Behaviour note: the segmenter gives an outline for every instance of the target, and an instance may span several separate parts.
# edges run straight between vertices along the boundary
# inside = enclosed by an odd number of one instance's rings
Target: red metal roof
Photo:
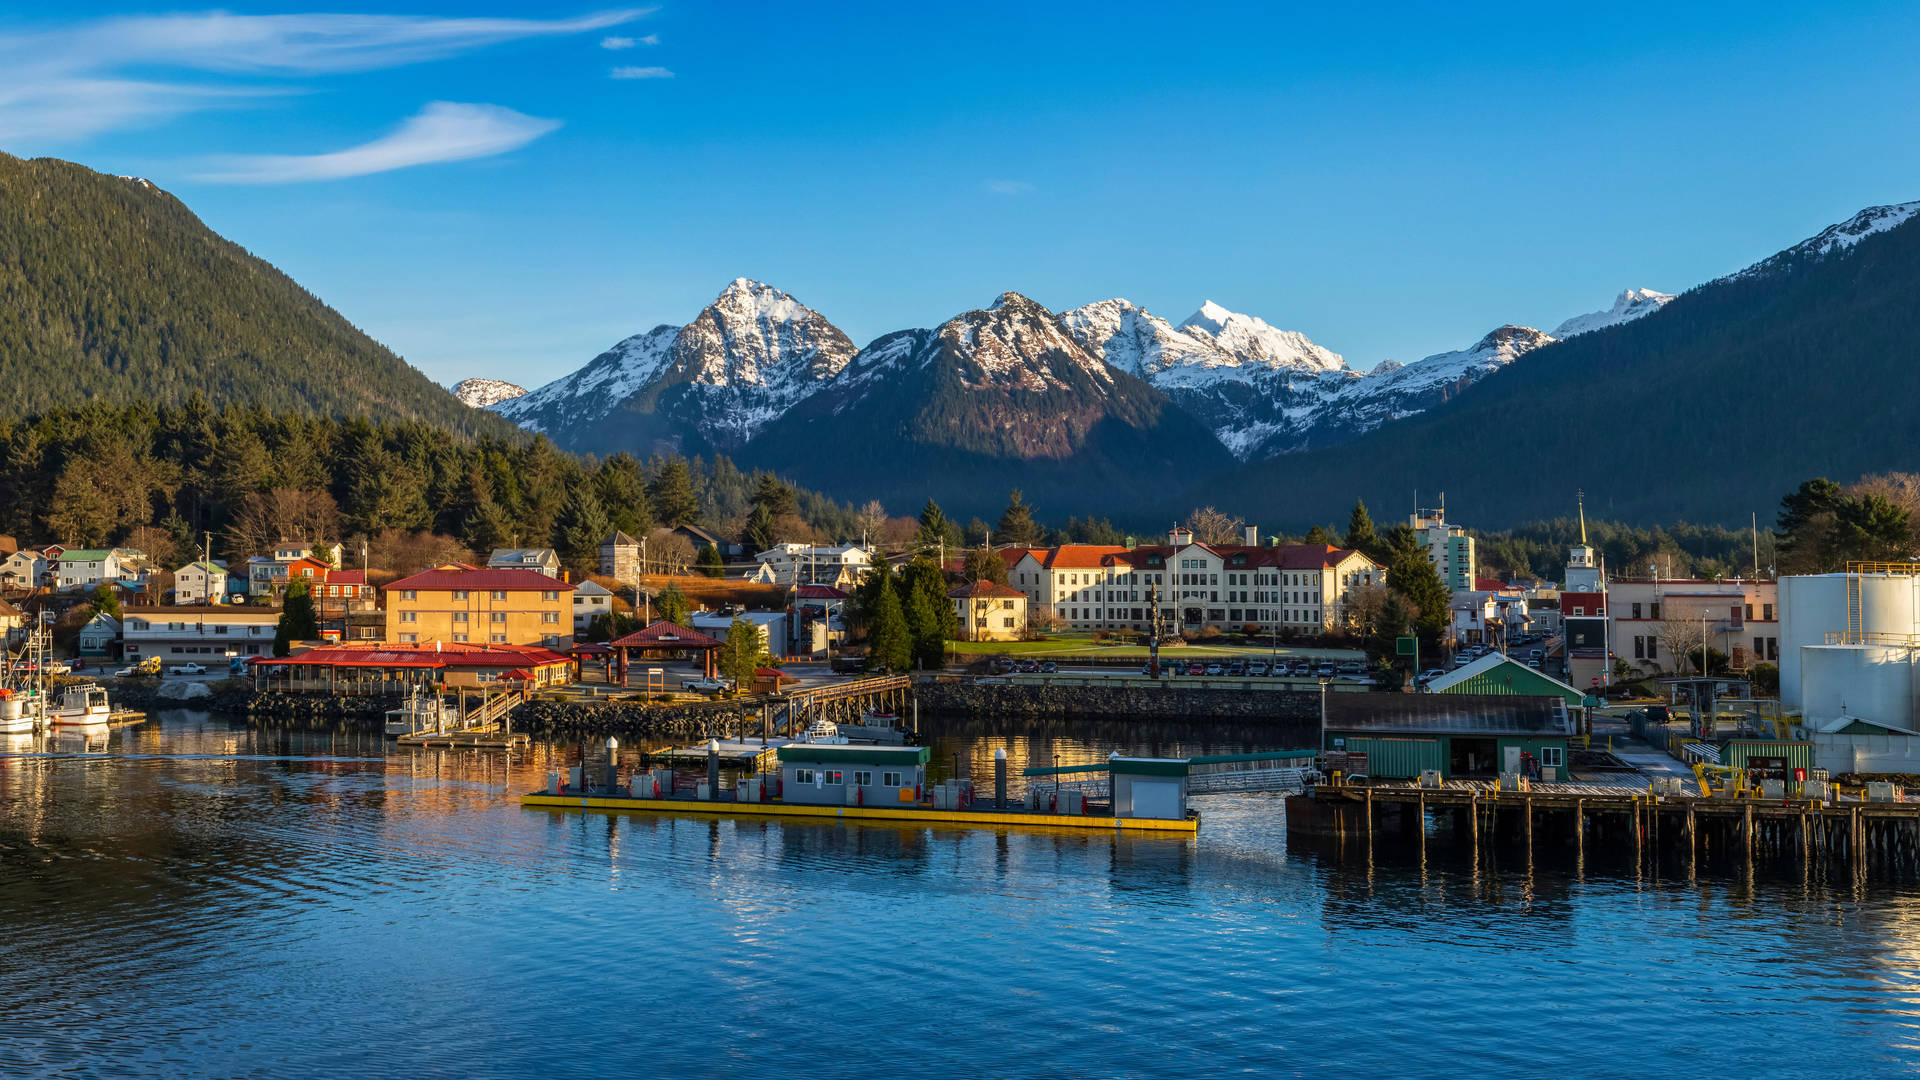
[[[1046,567],[1058,569],[1091,569],[1113,564],[1113,557],[1125,558],[1130,552],[1125,546],[1116,545],[1068,544],[1054,548],[1045,560]]]
[[[362,585],[366,584],[366,574],[364,570],[359,571],[339,570],[328,574],[326,579],[329,584]]]
[[[383,591],[408,590],[442,591],[448,590],[571,591],[575,589],[574,585],[531,570],[520,568],[500,568],[476,569],[451,563],[399,579],[382,587]]]
[[[832,586],[813,584],[799,586],[795,594],[797,599],[845,600],[850,596],[847,592]]]
[[[969,598],[984,597],[991,598],[1024,599],[1027,595],[1016,589],[983,579],[951,589],[947,594],[951,598]]]
[[[648,626],[610,642],[613,647],[681,647],[700,648],[717,647],[723,644],[720,640],[669,621],[659,620]]]

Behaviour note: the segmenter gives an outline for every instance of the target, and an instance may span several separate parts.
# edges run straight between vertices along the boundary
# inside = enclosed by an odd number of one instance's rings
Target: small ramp
[[[1222,755],[1207,755],[1188,758],[1187,796],[1303,792],[1322,778],[1316,765],[1317,751],[1302,749]],[[1106,801],[1111,795],[1111,782],[1106,762],[1083,765],[1029,768],[1022,771],[1030,788],[1079,792],[1092,801]]]

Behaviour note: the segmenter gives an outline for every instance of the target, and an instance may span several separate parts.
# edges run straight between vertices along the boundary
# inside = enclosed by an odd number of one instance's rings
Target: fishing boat
[[[35,710],[31,708],[32,700],[24,697],[20,691],[9,689],[0,689],[0,735],[32,734],[38,725],[38,717]]]
[[[453,717],[439,694],[427,691],[424,687],[415,687],[402,707],[386,711],[385,717],[385,735],[390,738],[421,732],[444,732]]]
[[[845,745],[850,743],[849,739],[841,733],[838,724],[824,719],[816,719],[801,733],[797,741],[805,743],[827,745]]]
[[[52,708],[50,720],[54,728],[96,728],[104,730],[110,725],[111,709],[106,690],[93,682],[66,687]]]
[[[909,742],[908,734],[895,713],[878,710],[868,710],[854,723],[838,725],[838,733],[851,742],[876,745],[903,746]]]

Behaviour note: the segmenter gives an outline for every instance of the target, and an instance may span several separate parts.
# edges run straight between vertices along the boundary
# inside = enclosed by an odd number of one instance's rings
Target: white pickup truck
[[[733,689],[731,681],[719,678],[701,678],[682,680],[681,687],[683,691],[689,691],[707,693],[718,693]]]

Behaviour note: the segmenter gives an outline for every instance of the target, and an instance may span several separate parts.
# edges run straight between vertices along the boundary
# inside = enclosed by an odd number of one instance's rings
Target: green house
[[[1585,692],[1500,653],[1490,653],[1464,666],[1435,678],[1425,686],[1428,693],[1441,694],[1548,696],[1560,697],[1570,707],[1581,706]]]
[[[1506,695],[1445,694],[1328,694],[1325,707],[1325,751],[1367,754],[1366,774],[1378,778],[1417,778],[1423,770],[1437,770],[1443,778],[1489,778],[1504,772],[1518,772],[1529,762],[1537,764],[1541,781],[1568,779],[1569,744],[1576,722],[1567,702],[1557,695]]]

